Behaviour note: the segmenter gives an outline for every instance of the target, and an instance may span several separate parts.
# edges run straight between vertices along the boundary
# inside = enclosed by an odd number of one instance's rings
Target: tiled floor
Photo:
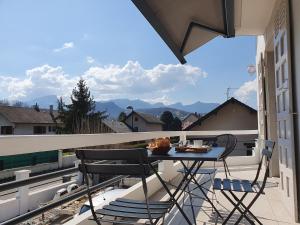
[[[256,217],[265,225],[280,225],[295,224],[289,212],[283,205],[280,199],[280,194],[278,190],[278,178],[269,178],[265,190],[266,195],[261,195],[257,201],[256,201],[251,210]],[[196,220],[196,224],[206,225],[217,224],[222,224],[222,219],[216,217],[216,213],[212,211],[212,209],[208,203],[204,201],[197,199],[193,200],[194,205],[198,205],[202,207],[195,207]],[[216,192],[216,197],[219,203],[217,203],[215,199],[214,203],[218,210],[225,219],[233,207],[231,203],[219,192]],[[173,213],[174,209],[169,216],[166,222],[169,222],[166,224],[174,225],[178,224],[182,225],[187,224],[184,220],[180,213],[176,209]],[[254,179],[256,170],[248,170],[244,171],[235,171],[230,174],[233,175],[229,178],[244,179]],[[194,218],[193,217],[192,211],[190,206],[185,206],[184,208],[190,218]],[[228,224],[234,224],[234,223],[240,215],[236,212],[231,219]],[[217,173],[215,177],[225,178],[225,173]],[[254,195],[249,195],[246,203],[250,201]],[[249,224],[247,221],[243,220],[240,224]],[[188,204],[190,203],[189,198],[186,198],[185,203]],[[212,198],[212,193],[208,195]]]

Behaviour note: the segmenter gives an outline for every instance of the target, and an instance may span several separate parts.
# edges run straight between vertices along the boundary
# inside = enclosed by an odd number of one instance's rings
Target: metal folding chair
[[[213,145],[226,148],[225,149],[225,150],[221,157],[220,156],[220,160],[221,162],[222,160],[226,177],[227,179],[229,173],[230,176],[231,175],[227,164],[226,162],[226,158],[233,152],[237,143],[237,137],[231,134],[223,134],[218,136],[217,136],[213,144]]]
[[[214,180],[213,190],[220,190],[222,194],[226,197],[231,204],[233,204],[234,208],[223,222],[223,224],[226,224],[232,216],[237,209],[241,215],[235,223],[236,225],[240,223],[240,221],[244,218],[251,224],[256,224],[249,218],[251,217],[258,223],[262,225],[258,218],[250,211],[251,208],[255,202],[263,192],[266,184],[269,173],[269,169],[270,161],[275,144],[273,141],[265,140],[265,147],[262,152],[262,155],[255,178],[252,182],[248,180],[226,179],[222,179],[224,180],[218,178]],[[257,181],[261,173],[262,164],[266,161],[266,169],[264,174],[261,186]],[[248,194],[255,194],[253,198],[249,204],[245,205],[243,202]],[[235,193],[237,192],[244,193],[240,199]],[[228,193],[229,191],[230,195]]]
[[[101,222],[116,224],[137,224],[137,220],[146,220],[152,225],[157,224],[162,218],[162,223],[163,223],[165,215],[173,205],[171,201],[148,201],[148,190],[146,181],[146,177],[151,172],[148,164],[148,154],[146,149],[129,149],[125,150],[121,149],[117,150],[108,149],[100,150],[102,149],[88,150],[84,149],[82,150],[77,150],[76,155],[81,161],[79,169],[83,174],[87,188],[88,196],[93,217],[97,224],[101,225]],[[141,178],[145,200],[141,201],[130,199],[118,198],[102,208],[102,209],[95,210],[92,200],[89,181],[88,174],[117,175],[124,175],[137,176]],[[91,162],[91,160],[120,160],[125,163],[117,164],[99,164]]]

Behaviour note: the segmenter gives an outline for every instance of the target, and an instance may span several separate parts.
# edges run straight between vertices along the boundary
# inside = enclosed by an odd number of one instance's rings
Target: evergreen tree
[[[163,126],[163,130],[166,131],[170,131],[171,129],[171,125],[174,119],[173,114],[169,111],[164,111],[160,117],[160,120],[164,123]]]
[[[171,130],[174,131],[181,131],[182,129],[182,124],[181,120],[177,117],[175,117],[171,124]]]
[[[125,112],[121,112],[118,117],[118,121],[123,122],[125,122],[126,118],[126,113]]]
[[[89,89],[83,79],[80,79],[75,88],[73,89],[71,97],[71,104],[65,105],[61,97],[58,103],[58,112],[59,116],[56,118],[60,119],[64,126],[61,130],[61,133],[92,133],[101,132],[102,120],[108,117],[105,110],[101,112],[99,111],[95,112],[95,102],[91,96]]]

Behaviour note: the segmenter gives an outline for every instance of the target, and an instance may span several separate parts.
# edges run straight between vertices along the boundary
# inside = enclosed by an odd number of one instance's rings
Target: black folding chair
[[[223,164],[226,177],[227,179],[229,173],[230,176],[231,175],[227,164],[226,161],[227,157],[233,152],[235,148],[237,143],[237,139],[235,135],[229,134],[224,134],[217,136],[213,144],[215,146],[224,147],[225,149],[225,150],[219,160],[223,162]]]
[[[262,156],[258,168],[255,178],[252,182],[248,180],[227,179],[223,179],[215,178],[213,188],[215,190],[220,190],[223,195],[228,199],[231,204],[233,204],[234,208],[223,222],[223,224],[226,224],[237,209],[241,215],[235,223],[235,225],[239,224],[244,217],[250,224],[255,224],[249,217],[249,215],[257,222],[262,225],[258,218],[250,211],[250,209],[261,194],[264,194],[264,190],[267,180],[269,173],[269,169],[270,161],[274,147],[275,143],[273,141],[265,140],[265,147],[262,152]],[[257,182],[259,177],[260,177],[262,165],[266,161],[266,169],[264,174],[262,183],[261,185]],[[247,195],[252,193],[255,194],[251,202],[247,206],[243,202]],[[235,193],[235,192],[245,193],[239,199]],[[226,193],[228,192],[231,194],[232,198]]]
[[[93,217],[97,224],[99,225],[103,222],[117,224],[137,224],[137,220],[146,220],[152,225],[157,224],[161,218],[163,223],[165,215],[172,206],[172,203],[168,201],[148,201],[148,193],[146,180],[146,176],[151,172],[148,164],[148,154],[146,149],[136,149],[118,150],[106,149],[84,150],[77,150],[76,155],[82,161],[78,169],[83,173],[87,188],[88,196]],[[92,200],[89,181],[88,174],[117,175],[128,175],[141,177],[145,201],[141,201],[130,199],[118,198],[102,208],[102,209],[95,210]],[[91,162],[91,160],[121,160],[125,163],[117,164],[102,164]]]

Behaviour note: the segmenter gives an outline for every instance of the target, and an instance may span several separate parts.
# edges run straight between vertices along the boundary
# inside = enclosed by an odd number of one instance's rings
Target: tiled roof
[[[124,133],[131,132],[131,130],[125,123],[117,121],[103,120],[103,123],[115,132],[118,133]]]
[[[146,122],[154,124],[163,124],[163,122],[157,117],[153,116],[153,115],[140,112],[133,111],[135,112],[133,113],[135,113],[144,119]],[[129,114],[128,116],[129,118],[131,114]]]
[[[0,106],[0,114],[4,116],[9,122],[14,123],[20,123],[27,124],[25,123],[34,124],[51,124],[55,123],[52,116],[51,115],[49,110],[41,109],[39,112],[32,108],[19,107],[7,106]],[[57,112],[53,112],[54,116],[57,116]]]

